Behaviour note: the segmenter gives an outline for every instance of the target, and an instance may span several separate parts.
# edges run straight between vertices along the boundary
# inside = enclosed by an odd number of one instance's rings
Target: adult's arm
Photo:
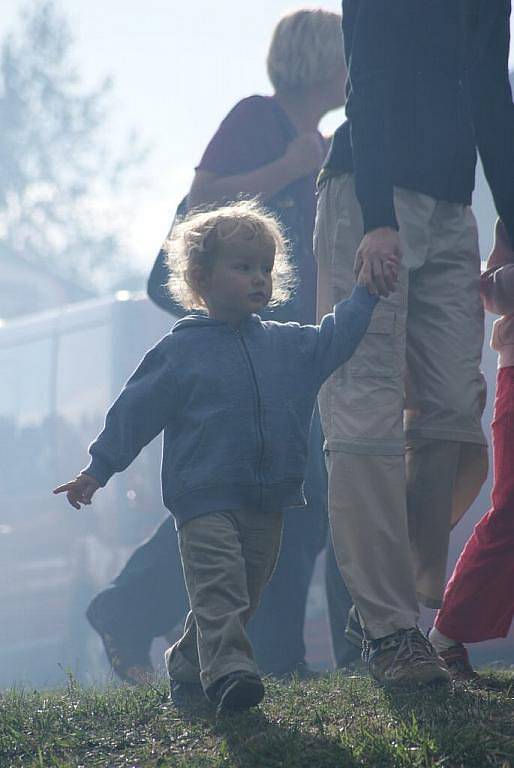
[[[189,208],[203,204],[235,199],[240,196],[260,196],[265,200],[271,197],[294,180],[318,171],[324,158],[325,146],[318,133],[308,133],[296,136],[294,128],[274,99],[256,96],[241,100],[226,116],[210,141],[198,166],[189,197]]]
[[[195,174],[189,195],[189,206],[194,208],[203,204],[235,199],[242,195],[255,196],[260,195],[264,201],[270,198],[291,181],[287,173],[288,169],[283,156],[277,160],[256,170],[247,173],[228,176],[220,176],[212,172],[197,170]]]
[[[365,233],[384,227],[398,229],[393,197],[392,137],[391,119],[393,87],[393,64],[396,44],[395,33],[397,27],[395,20],[401,11],[401,0],[343,0],[343,30],[347,52],[350,89],[347,111],[350,125],[356,192],[362,210]]]
[[[514,108],[509,80],[508,64],[510,41],[510,26],[511,0],[482,0],[480,10],[478,34],[479,38],[478,43],[481,54],[471,74],[475,132],[479,151],[488,183],[492,193],[498,214],[504,223],[510,238],[514,243]]]
[[[324,147],[317,133],[309,133],[294,138],[283,155],[273,161],[253,170],[243,173],[227,175],[217,174],[211,171],[197,169],[189,195],[189,207],[193,208],[202,204],[235,199],[241,195],[248,196],[259,196],[265,201],[297,179],[318,171],[324,159]]]

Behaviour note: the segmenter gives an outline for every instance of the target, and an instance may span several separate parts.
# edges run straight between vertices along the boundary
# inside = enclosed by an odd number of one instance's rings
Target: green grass
[[[366,677],[334,674],[312,682],[294,681],[287,686],[268,680],[266,700],[260,709],[242,715],[218,717],[209,709],[195,717],[181,718],[167,698],[166,684],[136,689],[122,687],[103,690],[78,687],[71,678],[66,689],[49,692],[11,690],[0,694],[0,768],[24,766],[38,768],[56,767],[193,768],[377,768],[437,766],[441,768],[514,768],[514,673],[497,673],[486,676],[478,685],[433,689],[422,688],[394,693],[382,689]]]

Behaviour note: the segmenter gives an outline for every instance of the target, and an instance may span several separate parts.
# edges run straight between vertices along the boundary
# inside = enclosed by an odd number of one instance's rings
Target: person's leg
[[[133,683],[137,680],[140,672],[152,672],[149,654],[152,639],[172,630],[188,610],[188,601],[178,547],[176,533],[172,518],[168,515],[151,537],[138,547],[110,586],[94,597],[87,611],[88,620],[102,638],[107,654],[115,672],[123,679]]]
[[[488,477],[489,465],[488,446],[468,443],[461,445],[459,461],[453,496],[451,524],[452,528],[456,525],[470,508],[477,498],[484,483]]]
[[[263,673],[279,676],[291,674],[302,667],[305,661],[304,625],[307,596],[317,552],[312,543],[318,537],[316,516],[311,508],[286,509],[284,516],[284,526],[281,550],[276,569],[270,582],[263,593],[260,606],[250,622],[248,629],[259,667]]]
[[[151,537],[136,549],[123,569],[113,582],[114,587],[123,593],[125,600],[125,617],[132,627],[143,624],[142,631],[152,638],[163,636],[174,628],[183,618],[189,610],[189,602],[185,585],[176,531],[173,519],[169,513],[166,518],[156,530]],[[173,585],[173,589],[169,589],[169,585]]]
[[[479,454],[486,442],[480,425],[483,379],[479,369],[483,339],[483,312],[479,292],[479,260],[476,224],[469,208],[439,202],[429,226],[430,246],[424,264],[411,272],[407,332],[408,394],[408,410],[406,414],[409,530],[415,566],[418,599],[430,608],[439,607],[444,589],[449,538],[457,479],[462,457],[471,443]]]
[[[445,580],[447,556],[451,523],[452,504],[460,453],[460,446],[459,442],[417,438],[409,442],[406,455],[408,486],[409,531],[414,559],[418,601],[430,608],[439,607]]]
[[[325,583],[332,650],[336,668],[344,668],[361,658],[361,648],[348,640],[345,634],[349,612],[352,605],[352,600],[337,565],[331,535],[327,537],[325,568]]]
[[[242,553],[245,564],[246,581],[249,601],[248,611],[244,618],[245,625],[259,607],[264,588],[270,581],[278,560],[283,532],[283,512],[259,512],[248,508],[240,513],[240,532],[242,548]]]
[[[198,629],[193,612],[191,609],[187,615],[185,622],[182,636],[169,648],[165,651],[165,658],[166,666],[170,679],[177,682],[195,685],[200,685],[200,664],[198,652]]]
[[[252,509],[246,509],[237,514],[242,552],[245,564],[246,580],[249,602],[248,610],[243,620],[245,624],[258,608],[262,592],[271,576],[279,554],[283,523],[283,512],[258,512]],[[220,677],[208,690],[208,695],[218,703],[218,711],[244,710],[261,702],[264,695],[264,686],[258,675],[237,670]]]
[[[402,241],[403,258],[397,291],[377,305],[366,335],[351,360],[335,372],[322,389],[319,398],[323,429],[327,440],[327,464],[329,480],[329,516],[336,558],[361,620],[366,638],[365,649],[370,672],[376,679],[389,684],[448,680],[447,670],[417,626],[419,614],[407,522],[403,419],[403,411],[408,282],[408,270],[424,258],[428,247],[427,228],[436,203],[426,196],[403,190],[395,190],[395,203]],[[321,190],[315,232],[315,250],[318,260],[318,311],[321,315],[334,303],[350,294],[354,282],[353,261],[363,233],[361,210],[355,195],[352,177],[344,176],[328,181]]]
[[[311,427],[304,491],[307,503],[306,507],[285,510],[282,542],[278,563],[271,579],[262,596],[260,606],[250,622],[248,629],[259,668],[265,673],[281,676],[297,672],[301,675],[305,668],[305,653],[304,628],[307,596],[316,559],[326,540],[327,520],[326,500],[327,486],[326,473],[322,451],[322,440],[319,415],[316,409]]]
[[[319,399],[323,430],[327,441],[327,463],[329,482],[329,514],[336,558],[351,596],[358,609],[368,638],[380,638],[399,630],[416,626],[418,617],[407,525],[403,425],[402,421],[405,331],[408,285],[407,263],[409,253],[405,253],[397,291],[377,305],[367,334],[351,360],[337,371],[322,388]],[[353,262],[363,233],[360,207],[355,195],[352,176],[343,176],[329,180],[320,192],[315,233],[315,250],[318,261],[318,316],[328,312],[335,302],[350,294],[354,283]],[[429,210],[421,209],[419,219],[428,218]]]
[[[492,431],[493,435],[494,479],[492,494],[492,508],[475,527],[462,552],[446,588],[442,606],[436,618],[435,626],[443,635],[456,643],[475,642],[507,636],[514,614],[514,491],[514,367],[499,369]]]
[[[244,628],[258,601],[257,572],[262,576],[261,591],[270,573],[280,543],[281,514],[270,514],[260,526],[256,522],[253,528],[248,521],[250,512],[244,511],[212,513],[186,522],[179,531],[179,541],[192,613],[197,629],[196,635],[201,682],[205,691],[209,691],[221,679],[234,672],[244,672],[256,676],[258,672],[251,645]],[[193,632],[186,633],[168,652],[168,671],[173,680],[190,682],[197,661],[193,656]],[[249,542],[248,529],[253,531],[255,541]],[[259,513],[251,512],[256,518]]]

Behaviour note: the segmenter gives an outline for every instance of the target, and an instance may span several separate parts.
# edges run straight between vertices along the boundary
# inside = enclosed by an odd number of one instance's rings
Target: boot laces
[[[413,662],[422,662],[433,661],[434,655],[434,651],[432,646],[418,628],[413,628],[401,633],[398,644],[397,650],[393,660],[393,665],[400,664],[406,661]]]
[[[363,645],[362,657],[365,662],[369,661],[370,657],[375,649],[377,652],[397,649],[392,661],[393,665],[400,664],[406,661],[413,662],[426,662],[433,659],[435,654],[432,646],[428,640],[417,627],[406,630],[401,630],[375,644],[371,641],[365,641]]]

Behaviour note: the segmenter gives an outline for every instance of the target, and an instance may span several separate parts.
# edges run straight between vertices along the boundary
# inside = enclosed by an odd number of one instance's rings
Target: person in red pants
[[[453,676],[462,679],[472,679],[477,675],[470,663],[464,643],[473,643],[507,636],[514,614],[514,249],[503,223],[499,220],[496,227],[495,245],[488,262],[488,268],[481,278],[481,292],[486,309],[502,316],[494,324],[491,345],[499,354],[499,365],[492,427],[494,474],[492,506],[475,527],[462,552],[446,588],[442,605],[429,636],[434,647],[443,658]]]

